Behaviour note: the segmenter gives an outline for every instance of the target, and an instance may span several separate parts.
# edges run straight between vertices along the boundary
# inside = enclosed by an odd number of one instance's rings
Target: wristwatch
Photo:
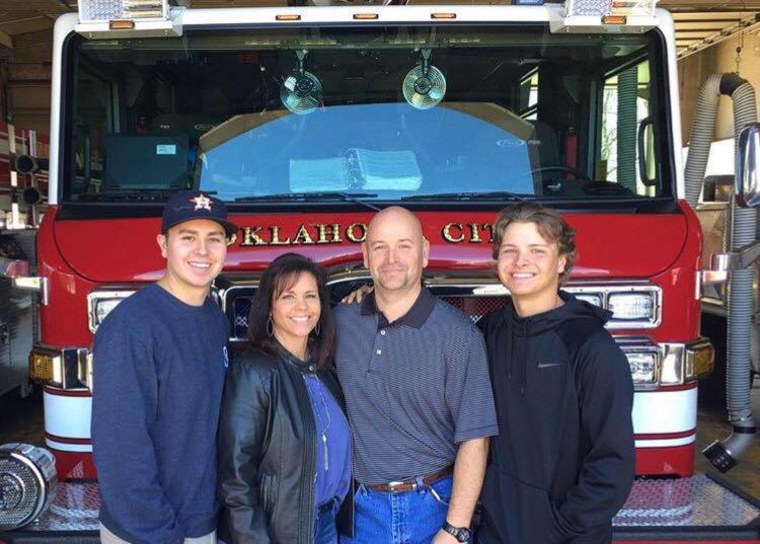
[[[469,528],[465,528],[455,527],[446,521],[443,522],[442,529],[451,535],[459,541],[457,542],[464,543],[468,542],[471,536],[471,532]]]

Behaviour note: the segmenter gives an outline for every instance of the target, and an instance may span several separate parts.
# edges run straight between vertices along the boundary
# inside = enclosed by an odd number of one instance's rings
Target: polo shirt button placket
[[[388,330],[384,328],[380,330],[380,335],[382,336],[386,336],[387,331]],[[381,355],[382,353],[382,349],[377,349],[376,352],[377,355]]]

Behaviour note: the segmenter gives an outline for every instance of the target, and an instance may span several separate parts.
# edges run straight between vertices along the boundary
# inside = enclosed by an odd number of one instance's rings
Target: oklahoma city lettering
[[[310,224],[303,223],[293,230],[277,225],[264,226],[254,225],[241,227],[239,238],[241,247],[262,246],[287,246],[337,244],[346,242],[351,243],[361,243],[366,239],[367,231],[367,224],[357,222],[344,225],[340,223]],[[469,223],[451,222],[442,226],[440,230],[441,240],[446,243],[453,244],[465,243],[472,244],[491,244],[493,225],[489,223]]]

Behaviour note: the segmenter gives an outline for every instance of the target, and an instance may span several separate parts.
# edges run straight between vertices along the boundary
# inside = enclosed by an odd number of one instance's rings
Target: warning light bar
[[[79,0],[79,23],[76,27],[76,31],[92,39],[122,37],[154,37],[176,35],[181,35],[181,27],[172,20],[167,0]]]
[[[550,20],[550,30],[554,33],[605,33],[609,32],[624,33],[639,33],[644,32],[656,26],[655,6],[658,0],[567,0],[564,5],[564,13],[561,9],[554,10],[554,15]]]

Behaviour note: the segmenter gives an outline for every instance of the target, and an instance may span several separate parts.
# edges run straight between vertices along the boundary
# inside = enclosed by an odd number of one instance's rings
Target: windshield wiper
[[[357,203],[379,212],[381,209],[362,199],[371,198],[376,198],[378,195],[374,193],[350,193],[339,191],[324,191],[322,192],[296,193],[287,193],[240,197],[235,199],[235,203],[248,203],[281,201],[292,202],[336,201],[351,202]]]
[[[179,190],[175,188],[147,188],[143,189],[113,189],[92,193],[82,193],[78,195],[78,201],[107,201],[130,202],[160,201],[168,198]]]
[[[404,201],[418,201],[422,200],[437,201],[448,201],[452,200],[463,201],[474,201],[505,200],[511,202],[519,202],[528,200],[531,195],[522,194],[505,191],[475,192],[464,191],[459,192],[439,193],[420,195],[416,195],[400,198]]]

